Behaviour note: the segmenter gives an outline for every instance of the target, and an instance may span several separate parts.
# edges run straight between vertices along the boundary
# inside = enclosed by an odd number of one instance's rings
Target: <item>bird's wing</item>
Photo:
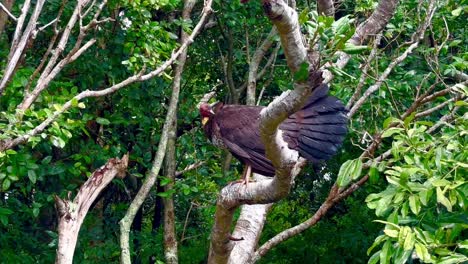
[[[262,107],[235,105],[226,105],[216,113],[214,120],[219,128],[222,139],[226,146],[236,158],[249,165],[252,166],[253,171],[268,176],[274,175],[274,168],[270,161],[265,156],[265,148],[260,138],[259,131],[259,114],[262,108]]]

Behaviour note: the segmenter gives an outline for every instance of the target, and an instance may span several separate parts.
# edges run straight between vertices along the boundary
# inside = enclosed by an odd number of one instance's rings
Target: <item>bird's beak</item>
[[[211,109],[210,108],[210,113],[214,115],[215,115],[215,112]]]
[[[209,117],[204,117],[202,120],[202,124],[203,126],[209,121]]]

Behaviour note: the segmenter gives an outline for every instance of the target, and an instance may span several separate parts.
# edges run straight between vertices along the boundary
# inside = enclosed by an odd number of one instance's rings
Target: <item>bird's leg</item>
[[[246,165],[245,170],[244,168],[243,178],[242,176],[243,180],[243,182],[246,187],[250,179],[251,173],[252,169],[251,171],[251,167],[250,165]]]
[[[241,183],[246,186],[247,186],[248,182],[250,181],[250,177],[252,173],[252,169],[250,165],[245,165],[241,179],[235,181],[230,183],[229,185],[237,183]]]

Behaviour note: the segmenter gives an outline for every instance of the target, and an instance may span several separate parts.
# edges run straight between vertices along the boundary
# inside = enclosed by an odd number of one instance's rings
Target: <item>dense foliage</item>
[[[367,100],[350,121],[349,135],[340,153],[324,166],[305,168],[289,197],[275,204],[267,219],[260,244],[280,232],[310,218],[323,202],[336,178],[343,188],[367,175],[370,181],[328,212],[316,226],[276,247],[262,259],[261,263],[381,263],[460,263],[468,261],[467,118],[466,109],[467,81],[459,78],[468,67],[466,21],[468,6],[466,1],[441,0],[432,22],[418,48],[393,70],[382,87]],[[24,143],[0,153],[0,263],[50,263],[54,261],[57,244],[57,215],[54,205],[54,195],[72,198],[86,179],[110,158],[131,154],[126,179],[115,179],[94,204],[81,229],[75,256],[75,263],[118,263],[120,255],[118,224],[149,171],[158,145],[171,92],[172,72],[170,67],[162,75],[144,82],[134,83],[110,95],[78,101],[42,132]],[[224,165],[226,153],[210,145],[202,132],[196,105],[204,94],[214,89],[219,101],[245,103],[245,88],[251,57],[271,29],[271,25],[263,13],[260,1],[218,1],[213,2],[215,13],[201,34],[190,47],[183,77],[177,121],[176,163],[178,172],[197,162],[205,162],[200,166],[177,176],[174,190],[163,192],[168,181],[163,172],[132,225],[132,254],[135,263],[164,261],[162,234],[162,198],[172,197],[175,201],[176,223],[180,263],[206,263],[217,193],[223,186],[239,177],[243,167],[234,159],[227,171]],[[177,0],[109,1],[101,15],[113,19],[95,27],[85,41],[95,38],[97,42],[60,72],[29,109],[22,111],[16,107],[38,82],[37,68],[54,35],[54,28],[63,32],[74,6],[58,0],[46,2],[38,23],[45,26],[63,10],[62,20],[39,33],[23,55],[19,66],[0,97],[0,141],[24,135],[50,117],[75,95],[86,90],[101,90],[142,71],[155,69],[171,56],[173,49],[177,48],[180,29],[190,32],[195,22],[179,19],[183,3]],[[345,69],[331,68],[336,77],[331,84],[331,93],[347,102],[360,84],[363,65],[371,65],[362,84],[368,88],[395,58],[402,54],[425,18],[425,1],[401,1],[394,17],[385,29],[374,60],[366,61],[375,42],[365,46],[346,45],[358,24],[372,13],[378,1],[363,0],[359,1],[339,1],[334,18],[318,16],[314,1],[297,1],[300,22],[307,42],[319,43],[322,52],[321,65],[338,59],[341,50],[354,55]],[[281,49],[275,54],[276,40],[260,65],[265,65],[271,56],[273,62],[257,82],[257,94],[265,87],[260,103],[264,106],[284,90],[291,89],[293,81],[301,75],[291,76]],[[429,90],[440,91],[448,87],[455,87],[424,106],[419,113],[445,104],[426,115],[401,117],[419,95]],[[15,21],[10,19],[0,34],[0,69],[5,69],[10,45],[15,31]],[[384,159],[360,158],[375,136],[380,134],[383,142],[374,157],[390,150],[392,154]],[[454,117],[433,132],[428,132],[443,116],[452,113]],[[77,39],[79,28],[75,27],[64,52],[70,52]],[[11,11],[19,15],[24,1],[16,0]],[[203,4],[199,0],[191,18],[196,21]]]

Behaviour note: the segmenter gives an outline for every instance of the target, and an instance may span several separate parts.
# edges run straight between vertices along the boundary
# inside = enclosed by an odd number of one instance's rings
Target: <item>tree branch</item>
[[[277,33],[276,27],[275,29],[274,26],[268,35],[261,44],[256,50],[249,65],[249,69],[247,85],[247,96],[246,105],[255,105],[256,81],[258,77],[258,68],[263,58],[268,50],[270,49],[274,42],[274,37]]]
[[[337,203],[351,194],[366,182],[370,178],[366,175],[345,189],[340,189],[336,183],[333,186],[330,191],[328,196],[314,215],[306,221],[298,225],[283,231],[269,240],[256,251],[252,258],[248,263],[253,263],[259,260],[263,256],[272,248],[278,244],[302,232],[315,225],[325,214],[325,213]],[[362,159],[373,156],[375,152],[380,145],[382,132],[375,136],[373,141],[363,153],[360,157]],[[428,27],[435,9],[435,0],[430,1],[429,15],[423,26],[419,31],[419,36],[424,35],[424,29]],[[391,152],[387,151],[380,156],[372,160],[380,159],[391,154]],[[372,163],[370,161],[364,164],[364,169],[370,167]],[[413,107],[413,111],[417,110]],[[352,116],[351,112],[348,116]]]
[[[58,213],[59,220],[58,231],[58,246],[56,259],[56,263],[63,264],[71,264],[73,261],[73,256],[80,228],[89,209],[102,190],[116,177],[121,178],[125,177],[128,164],[128,153],[120,159],[116,158],[108,160],[107,163],[95,171],[81,187],[73,201],[62,199],[55,195],[56,206]]]
[[[171,264],[178,264],[178,256],[177,239],[175,227],[175,219],[174,196],[171,196],[163,198],[164,210],[164,251],[166,263]],[[171,116],[168,115],[170,125],[168,132],[167,147],[165,159],[165,165],[166,177],[171,181],[166,185],[164,187],[164,192],[171,192],[174,188],[176,173],[176,144],[177,122],[177,117],[176,112]],[[174,78],[172,86],[173,95],[171,101],[171,107],[173,102],[172,99],[178,99],[180,91],[182,75],[187,57],[187,49],[179,55],[178,63],[173,66],[174,70]],[[181,18],[186,21],[190,19],[190,15],[197,0],[185,0]],[[182,28],[180,40],[181,44],[185,42],[189,36]],[[177,110],[177,102],[175,102],[176,108]]]
[[[367,20],[360,24],[356,30],[353,36],[349,41],[350,43],[355,45],[359,45],[365,42],[369,37],[377,34],[381,32],[385,27],[393,16],[395,12],[399,2],[399,0],[380,0],[376,8],[372,14]],[[349,61],[352,56],[343,52],[339,52],[340,56],[335,65],[337,68],[343,69]],[[332,72],[328,71],[324,71],[324,82],[329,83],[333,78]]]
[[[4,3],[0,3],[0,6],[3,11],[12,19],[16,22],[18,19],[8,10],[9,9],[2,4]]]
[[[37,21],[42,10],[43,5],[46,0],[38,0],[35,7],[34,11],[30,18],[27,26],[24,32],[20,33],[19,30],[21,30],[20,25],[24,20],[23,13],[18,20],[17,29],[17,33],[15,30],[15,35],[12,44],[10,52],[8,56],[8,61],[1,80],[0,81],[0,95],[2,95],[5,88],[17,68],[17,65],[32,35],[33,31],[36,27]],[[29,1],[26,1],[23,8],[29,6]],[[16,42],[17,39],[20,42]]]

